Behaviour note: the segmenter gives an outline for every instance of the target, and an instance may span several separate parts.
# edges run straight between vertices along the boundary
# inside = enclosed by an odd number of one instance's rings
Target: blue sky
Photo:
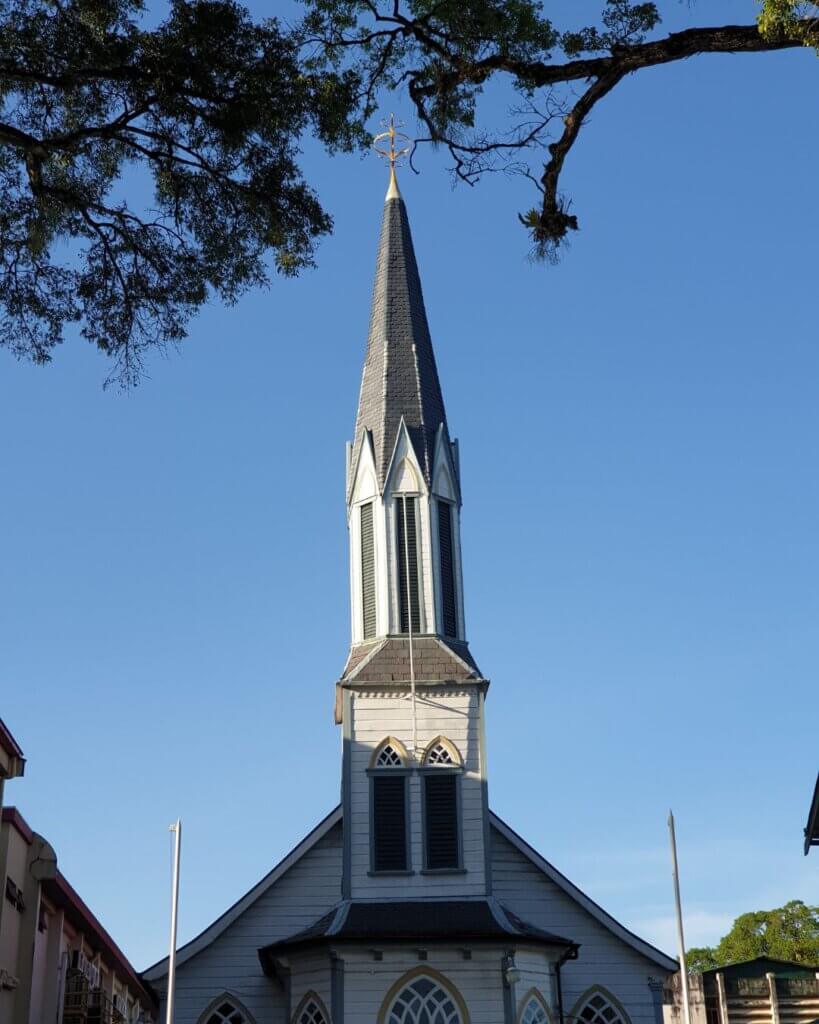
[[[801,834],[816,770],[819,574],[817,453],[819,369],[815,304],[819,116],[816,57],[803,53],[711,58],[651,71],[627,81],[600,105],[565,170],[582,229],[558,268],[532,265],[516,214],[533,203],[525,182],[494,176],[475,189],[451,188],[443,155],[421,153],[419,176],[402,176],[453,435],[461,439],[467,626],[473,652],[492,683],[489,700],[490,798],[495,811],[620,920],[670,951],[675,950],[665,814],[676,811],[689,942],[714,942],[738,913],[800,898],[817,903],[816,864],[801,855]],[[3,500],[0,504],[0,712],[29,756],[26,777],[7,786],[6,796],[56,848],[63,871],[140,968],[165,954],[171,819],[185,821],[180,940],[191,938],[270,869],[338,800],[340,736],[332,721],[333,687],[349,644],[343,447],[353,427],[386,172],[373,158],[330,158],[310,149],[304,164],[337,222],[313,272],[248,295],[232,310],[212,303],[199,315],[180,353],[150,361],[148,379],[130,395],[100,388],[108,366],[78,339],[69,340],[47,369],[20,364],[0,350]],[[704,5],[668,4],[668,28],[708,17]],[[724,0],[719,18],[747,22],[756,5]],[[486,105],[502,113],[504,98],[490,90]]]

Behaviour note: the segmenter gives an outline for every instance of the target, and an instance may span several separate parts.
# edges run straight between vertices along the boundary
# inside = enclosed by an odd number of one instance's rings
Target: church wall
[[[564,1011],[570,1013],[577,999],[591,986],[597,984],[607,989],[623,1004],[633,1024],[656,1024],[655,1005],[648,983],[650,979],[661,980],[667,975],[660,966],[644,957],[613,934],[544,874],[499,833],[492,829],[493,892],[500,902],[533,924],[580,943],[579,960],[567,962],[561,969]]]
[[[291,1012],[295,1013],[304,996],[309,992],[316,993],[329,1013],[331,1006],[331,980],[330,957],[326,950],[314,953],[302,955],[294,955],[291,959]]]
[[[370,877],[370,783],[367,771],[374,750],[387,735],[395,736],[410,750],[412,745],[412,708],[406,693],[381,692],[385,695],[354,694],[352,704],[351,812],[352,898],[386,898],[466,896],[484,894],[485,880],[483,817],[483,797],[480,774],[479,723],[479,698],[477,692],[453,691],[429,698],[419,693],[417,700],[417,727],[419,748],[423,748],[438,735],[445,736],[455,744],[464,760],[464,770],[461,780],[463,856],[466,874],[426,875],[421,873],[423,862],[423,839],[421,785],[418,773],[411,774],[409,784],[409,805],[412,875]]]
[[[515,963],[520,972],[520,980],[514,985],[515,1021],[519,1020],[524,1005],[532,989],[536,989],[552,1014],[554,1023],[558,1021],[558,1008],[554,982],[553,963],[540,951],[518,950],[515,956]]]
[[[461,951],[455,948],[430,948],[427,952],[428,960],[420,961],[415,950],[396,950],[384,949],[382,962],[375,961],[371,952],[362,948],[358,953],[345,951],[344,992],[345,1024],[377,1024],[379,1011],[392,985],[407,972],[417,968],[431,968],[443,975],[459,992],[469,1011],[471,1024],[501,1024],[504,1019],[501,967],[503,952],[500,948],[488,949],[472,948],[472,960],[465,960]]]
[[[262,973],[257,952],[259,948],[295,933],[311,924],[340,900],[342,831],[339,823],[204,949],[189,960],[178,965],[174,1024],[198,1024],[200,1015],[215,997],[226,991],[237,996],[253,1015],[258,1024],[285,1024],[286,1003],[284,994],[277,982]],[[164,995],[164,980],[152,984]],[[159,1019],[165,1019],[164,998]]]

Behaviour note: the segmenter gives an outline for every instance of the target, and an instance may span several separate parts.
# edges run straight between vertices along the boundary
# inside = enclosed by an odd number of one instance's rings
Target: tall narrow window
[[[364,640],[374,637],[376,633],[376,600],[375,577],[375,560],[373,522],[373,505],[371,502],[360,507],[361,568],[362,586],[362,614],[363,634]]]
[[[402,633],[409,632],[411,614],[412,633],[420,631],[420,609],[417,541],[417,499],[398,496],[396,500],[396,546],[397,550],[400,627]]]
[[[448,502],[438,501],[437,505],[438,513],[439,547],[442,605],[442,623],[444,635],[453,637],[457,635],[456,591],[453,552],[454,548],[452,532],[452,507]]]
[[[424,867],[426,871],[461,869],[460,794],[461,759],[455,748],[446,740],[440,738],[430,743],[425,756],[422,771],[424,822]]]
[[[408,769],[404,749],[395,741],[387,738],[376,751],[369,771],[371,790],[371,870],[375,872],[406,871],[409,866],[407,834],[407,785]]]

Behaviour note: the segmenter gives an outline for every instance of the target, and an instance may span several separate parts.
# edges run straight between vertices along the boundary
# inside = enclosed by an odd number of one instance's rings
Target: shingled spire
[[[372,434],[378,487],[382,490],[403,416],[426,482],[430,486],[436,433],[446,417],[405,205],[392,175],[383,215],[366,355],[356,422],[354,450],[359,450],[362,437],[367,430]]]

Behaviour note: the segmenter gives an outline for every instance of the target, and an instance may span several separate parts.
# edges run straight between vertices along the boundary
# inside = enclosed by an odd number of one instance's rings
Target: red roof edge
[[[115,973],[124,980],[145,1006],[157,1012],[159,1004],[155,995],[140,978],[128,959],[98,919],[58,868],[55,878],[44,880],[42,884],[49,901],[64,911],[74,927],[83,932],[90,945],[100,952],[113,965]],[[15,828],[29,845],[33,842],[34,833],[15,806],[2,808],[1,820]]]
[[[24,766],[25,758],[22,750],[17,742],[4,722],[0,718],[0,746],[11,756],[15,757],[21,761]]]
[[[1,819],[3,823],[8,823],[15,828],[27,844],[31,845],[33,838],[33,833],[29,826],[16,807],[12,806],[2,807],[2,814]]]

